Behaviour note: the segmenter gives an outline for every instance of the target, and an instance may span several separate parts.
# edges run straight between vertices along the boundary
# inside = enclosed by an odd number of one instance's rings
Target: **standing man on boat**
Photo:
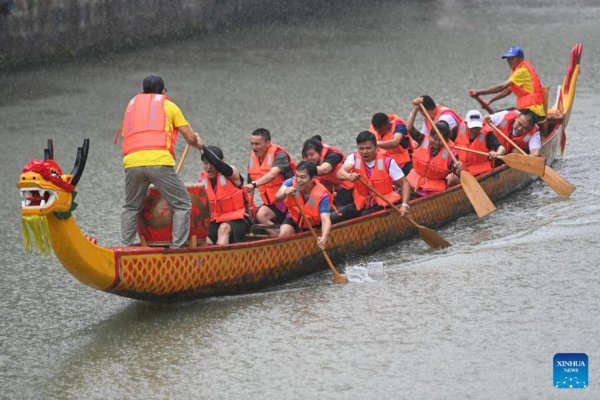
[[[432,98],[426,94],[413,100],[413,106],[414,108],[410,115],[409,120],[407,123],[407,130],[411,136],[416,133],[427,135],[431,132],[432,128],[427,118],[423,115],[424,119],[422,128],[420,132],[414,128],[414,123],[417,113],[422,113],[420,106],[421,103],[427,111],[432,120],[436,123],[443,120],[450,127],[451,133],[450,139],[453,140],[457,127],[462,121],[462,117],[455,111],[448,107],[436,104]]]
[[[207,244],[225,245],[241,241],[250,230],[252,223],[250,206],[251,201],[243,185],[243,179],[237,167],[225,163],[222,150],[218,147],[209,146],[204,148],[201,157],[204,169],[198,182],[203,182],[209,199],[211,212],[211,219],[207,239]]]
[[[372,118],[371,124],[369,131],[376,135],[378,146],[388,154],[397,164],[406,176],[412,168],[412,164],[411,157],[414,150],[413,142],[407,132],[406,122],[398,116],[394,114],[376,113]]]
[[[302,150],[302,155],[304,159],[313,162],[317,167],[317,180],[323,185],[334,195],[333,199],[334,205],[339,207],[349,204],[353,202],[353,195],[354,185],[348,181],[342,181],[337,178],[337,173],[347,158],[341,151],[332,146],[322,143],[321,136],[316,135],[305,141]]]
[[[338,172],[337,177],[343,181],[347,180],[354,183],[354,203],[339,210],[341,216],[334,214],[333,223],[373,213],[386,207],[387,203],[369,189],[357,179],[360,177],[392,203],[401,203],[400,209],[402,216],[407,216],[409,212],[410,186],[404,174],[395,161],[377,146],[377,140],[374,134],[368,131],[362,131],[357,137],[357,151],[348,157],[342,167]],[[402,187],[402,196],[396,191],[394,184]]]
[[[142,209],[149,185],[154,184],[173,212],[173,235],[172,248],[180,248],[185,246],[188,239],[190,226],[191,202],[186,187],[175,170],[175,158],[174,145],[179,131],[190,146],[199,149],[203,146],[198,134],[194,132],[177,105],[165,96],[166,91],[163,79],[158,76],[147,76],[143,82],[143,92],[131,99],[126,110],[122,126],[119,132],[123,133],[122,151],[125,156],[123,160],[126,177],[125,188],[126,202],[122,209],[121,220],[122,240],[125,246],[132,246],[137,232],[138,213]]]
[[[473,150],[488,153],[488,157],[460,150],[457,150],[457,154],[460,160],[463,160],[464,169],[473,175],[489,172],[494,168],[494,161],[498,155],[506,155],[506,149],[501,144],[493,133],[489,129],[483,130],[484,121],[481,113],[477,110],[470,110],[466,115],[463,121],[458,127],[455,145]]]
[[[322,234],[317,241],[317,245],[321,250],[325,250],[330,232],[331,226],[330,211],[333,204],[332,196],[326,188],[317,180],[317,166],[310,161],[302,161],[297,166],[294,178],[287,179],[278,191],[275,198],[279,201],[284,201],[288,208],[288,213],[285,218],[280,229],[279,236],[287,236],[308,229],[308,224],[315,228],[322,228]],[[295,196],[297,201],[309,221],[304,220],[298,207],[291,196]]]
[[[506,60],[511,71],[509,79],[503,83],[483,90],[470,90],[470,97],[476,97],[482,95],[497,94],[486,103],[489,105],[493,102],[508,96],[512,92],[517,96],[516,103],[518,109],[530,109],[541,118],[545,117],[543,94],[543,89],[537,73],[529,60],[524,58],[524,53],[522,49],[518,47],[511,47],[507,53],[501,57]]]
[[[511,110],[498,112],[485,117],[486,122],[491,122],[522,149],[526,152],[535,157],[539,156],[541,147],[541,138],[537,124],[538,120],[537,114],[528,109],[523,110]],[[509,142],[494,131],[501,144],[511,153],[520,153]]]
[[[254,189],[258,189],[264,204],[257,211],[256,218],[258,223],[266,225],[281,224],[285,218],[287,211],[287,206],[281,201],[279,201],[274,197],[285,180],[293,177],[296,169],[296,164],[293,159],[286,150],[275,144],[271,143],[271,136],[269,131],[263,128],[259,128],[252,133],[250,142],[252,150],[249,163],[248,172],[248,184],[244,185],[251,197],[253,199]],[[276,234],[278,231],[271,230],[270,234]]]

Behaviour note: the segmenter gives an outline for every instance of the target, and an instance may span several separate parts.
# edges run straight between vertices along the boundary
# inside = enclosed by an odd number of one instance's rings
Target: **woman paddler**
[[[420,196],[424,196],[437,193],[444,191],[449,187],[458,184],[460,172],[463,168],[463,163],[460,161],[455,165],[447,150],[444,146],[435,129],[425,136],[413,128],[416,112],[414,110],[410,115],[407,126],[412,138],[420,144],[413,154],[413,170],[408,174],[407,178],[414,193]],[[451,133],[449,126],[445,121],[439,121],[435,125],[456,157],[456,153],[453,148],[454,144],[448,139]]]
[[[334,147],[322,142],[321,136],[316,135],[305,141],[302,150],[302,155],[304,159],[313,162],[317,167],[317,180],[329,190],[334,196],[334,205],[339,207],[353,202],[353,195],[354,185],[348,181],[342,181],[337,178],[337,173],[347,158],[342,152]]]

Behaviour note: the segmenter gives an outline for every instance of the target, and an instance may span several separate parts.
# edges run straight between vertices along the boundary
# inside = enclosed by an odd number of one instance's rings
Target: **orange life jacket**
[[[209,199],[211,212],[211,221],[219,222],[230,221],[238,219],[242,219],[247,216],[246,209],[248,203],[248,196],[244,188],[239,188],[229,179],[220,173],[217,174],[217,188],[216,193],[208,176],[204,170],[201,175],[201,179],[204,184]]]
[[[364,161],[358,152],[354,152],[355,164],[352,172],[359,173],[363,179],[372,187],[384,196],[385,198],[394,203],[401,199],[401,195],[397,193],[394,187],[392,178],[389,173],[389,167],[391,159],[385,152],[379,149],[376,157],[374,166],[369,173]],[[385,208],[387,203],[368,189],[361,183],[355,180],[354,185],[354,202],[358,211],[364,208],[369,208],[373,206],[373,201]]]
[[[518,136],[513,136],[512,128],[516,119],[520,116],[520,112],[516,110],[512,110],[507,112],[502,121],[498,125],[497,127],[516,144],[522,149],[528,151],[528,143],[532,136],[539,131],[538,125],[534,125],[531,130],[524,135]],[[508,154],[514,147],[503,137],[501,135],[494,131],[497,138],[505,148]]]
[[[393,159],[394,159],[399,166],[407,163],[411,161],[411,157],[410,152],[414,151],[413,141],[409,138],[410,153],[409,149],[405,149],[401,144],[394,148],[384,148],[380,147],[380,149],[384,151]],[[390,121],[392,123],[391,128],[382,138],[371,124],[369,131],[375,134],[377,141],[385,141],[392,140],[398,125],[402,124],[406,125],[406,122],[398,116],[394,114],[387,114]]]
[[[534,89],[533,93],[528,91],[521,87],[513,84],[514,85],[509,86],[509,90],[517,96],[516,103],[518,109],[523,109],[543,104],[542,86],[537,73],[528,59],[525,59],[511,71],[511,77],[515,71],[523,67],[527,69],[531,76]]]
[[[293,159],[286,150],[279,146],[271,143],[261,164],[258,157],[252,151],[250,158],[248,172],[252,181],[255,181],[268,173],[272,168],[275,157],[276,151],[283,151],[289,158],[292,171],[294,174],[296,170],[296,164]],[[278,174],[271,182],[257,187],[264,204],[270,205],[276,203],[275,196],[284,181],[282,174]]]
[[[342,167],[347,157],[340,151],[332,146],[322,143],[323,148],[320,155],[322,164],[328,154],[333,152],[338,154],[342,156],[342,161],[328,174],[317,177],[317,180],[327,188],[331,188],[329,192],[334,192],[336,186],[340,186],[346,189],[352,189],[353,185],[350,181],[342,181],[337,178],[337,173]]]
[[[457,121],[457,124],[460,124],[463,120],[463,118],[457,113],[453,110],[447,107],[440,105],[436,105],[436,114],[433,120],[435,123],[439,122],[440,117],[444,115],[449,114]],[[432,129],[432,126],[428,119],[426,119],[426,128],[427,128],[430,133]]]
[[[319,210],[319,204],[324,193],[329,194],[329,202],[330,210],[333,205],[333,197],[329,191],[319,182],[315,180],[315,185],[311,191],[306,202],[304,201],[304,197],[296,190],[296,198],[301,206],[311,226],[317,226],[321,224],[321,218]],[[302,216],[298,208],[292,198],[288,196],[284,201],[293,220],[300,228],[307,227],[306,221],[302,220]],[[297,184],[295,177],[293,183],[293,187],[296,188]]]
[[[448,159],[450,156],[447,149],[442,147],[435,157],[431,158],[430,145],[430,141],[427,135],[421,144],[413,154],[413,168],[408,175],[407,179],[415,192],[419,189],[430,192],[440,192],[446,190],[447,186],[446,177],[450,172]],[[448,140],[447,142],[450,149],[453,149],[454,143]]]
[[[463,162],[465,170],[473,175],[477,175],[483,173],[491,171],[493,169],[491,161],[485,156],[480,155],[464,151],[457,150],[458,157]],[[470,142],[468,128],[466,122],[463,121],[458,128],[455,145],[487,153],[489,152],[486,141],[487,132],[482,129],[479,134],[472,143]]]
[[[143,150],[168,150],[175,157],[174,146],[178,133],[177,129],[172,129],[167,133],[165,130],[166,126],[170,126],[164,107],[164,100],[169,98],[161,94],[147,94],[141,93],[130,100],[126,110],[121,128],[117,134],[117,141],[119,132],[123,132],[122,151],[125,156],[131,153]]]

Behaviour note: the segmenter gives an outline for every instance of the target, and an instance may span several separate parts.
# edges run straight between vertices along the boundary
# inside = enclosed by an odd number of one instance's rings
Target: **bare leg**
[[[269,208],[265,206],[261,206],[257,212],[256,218],[259,224],[268,225],[275,225],[274,221],[276,218],[276,214]],[[278,235],[280,230],[273,229],[266,229],[267,233],[271,235]]]
[[[219,226],[218,233],[218,239],[217,244],[220,245],[225,245],[229,244],[229,239],[232,232],[231,226],[227,223],[223,223]]]
[[[290,235],[292,235],[296,233],[294,229],[291,225],[285,224],[286,225],[282,225],[279,231],[279,237]]]

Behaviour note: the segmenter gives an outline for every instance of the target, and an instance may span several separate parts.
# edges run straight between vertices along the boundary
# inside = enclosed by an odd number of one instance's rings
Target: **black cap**
[[[143,82],[143,93],[150,93],[161,94],[164,88],[164,81],[160,76],[156,76],[152,75],[145,78]]]

